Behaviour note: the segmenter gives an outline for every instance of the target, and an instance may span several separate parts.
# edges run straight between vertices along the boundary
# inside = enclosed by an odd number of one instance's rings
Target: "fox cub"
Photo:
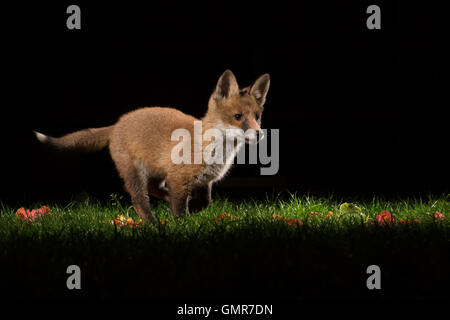
[[[209,98],[207,114],[199,120],[174,108],[150,107],[138,109],[122,116],[115,125],[78,131],[59,138],[50,137],[35,131],[37,139],[41,142],[59,150],[96,151],[109,146],[110,154],[121,177],[124,181],[126,191],[130,194],[133,207],[143,220],[155,221],[149,203],[149,195],[169,202],[173,214],[180,215],[202,210],[210,204],[212,183],[221,179],[229,169],[240,147],[245,143],[257,143],[262,139],[261,120],[263,109],[270,83],[270,77],[267,73],[259,77],[251,86],[240,89],[233,73],[228,69],[220,77],[214,91]],[[191,147],[195,145],[194,122],[201,121],[201,134],[210,129],[217,129],[224,139],[205,139],[196,150],[202,151],[206,148],[221,148],[226,141],[231,139],[232,151],[227,150],[227,159],[221,163],[211,163],[204,160],[188,163],[174,163],[172,156],[173,148],[179,143],[172,140],[172,133],[177,129],[184,129],[190,133]]]

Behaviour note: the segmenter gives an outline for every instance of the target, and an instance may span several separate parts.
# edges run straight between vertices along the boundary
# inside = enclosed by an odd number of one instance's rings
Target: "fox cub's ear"
[[[215,90],[214,94],[213,94],[216,99],[226,99],[230,97],[239,93],[239,89],[238,84],[234,75],[230,70],[226,70],[219,79]]]
[[[265,74],[261,76],[260,76],[251,87],[250,90],[250,94],[254,96],[257,102],[260,106],[263,106],[265,102],[267,93],[269,89],[270,83],[270,76],[269,74]]]

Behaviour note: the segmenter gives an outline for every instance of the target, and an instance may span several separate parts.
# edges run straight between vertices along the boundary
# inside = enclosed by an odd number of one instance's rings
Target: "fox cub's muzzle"
[[[258,130],[250,129],[246,131],[245,136],[245,143],[248,144],[256,144],[260,142],[264,137],[264,131],[260,129]]]

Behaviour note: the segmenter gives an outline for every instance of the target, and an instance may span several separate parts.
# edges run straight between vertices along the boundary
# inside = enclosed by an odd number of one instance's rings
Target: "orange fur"
[[[177,129],[187,129],[191,134],[191,138],[194,139],[194,122],[199,120],[176,109],[156,107],[149,107],[136,110],[123,115],[115,125],[103,128],[83,130],[59,138],[55,138],[36,133],[40,141],[60,149],[67,149],[93,151],[109,146],[111,156],[130,196],[135,210],[143,219],[154,220],[149,203],[148,195],[170,202],[171,209],[174,214],[184,214],[207,207],[211,200],[211,187],[213,182],[223,178],[230,165],[224,164],[207,164],[203,161],[198,164],[174,164],[171,159],[172,148],[179,142],[171,140],[172,132]],[[223,130],[230,128],[253,129],[260,133],[261,114],[270,82],[269,74],[262,75],[251,87],[240,90],[232,72],[228,70],[219,78],[216,88],[209,99],[207,114],[201,119],[203,132],[212,128]],[[202,142],[201,151],[213,142]],[[239,146],[237,142],[232,157],[236,155]],[[240,119],[235,119],[237,114],[242,115]]]

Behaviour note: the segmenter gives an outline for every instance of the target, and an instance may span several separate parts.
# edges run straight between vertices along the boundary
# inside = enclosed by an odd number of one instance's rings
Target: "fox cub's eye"
[[[242,114],[235,114],[234,117],[236,120],[240,120],[242,118]]]

